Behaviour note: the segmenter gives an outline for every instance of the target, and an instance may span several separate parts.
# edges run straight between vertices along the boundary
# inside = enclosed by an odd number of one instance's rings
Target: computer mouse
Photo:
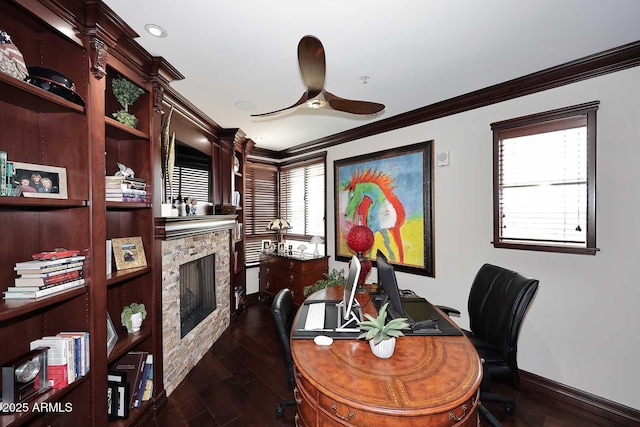
[[[332,344],[334,340],[330,337],[323,335],[319,335],[314,338],[315,345],[316,344],[320,346],[327,346]]]

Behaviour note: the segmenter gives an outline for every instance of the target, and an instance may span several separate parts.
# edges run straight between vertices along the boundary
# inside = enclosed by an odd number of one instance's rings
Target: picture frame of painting
[[[348,261],[354,253],[347,244],[347,235],[354,225],[364,225],[370,228],[374,235],[373,247],[363,255],[374,262],[377,249],[381,250],[397,270],[427,276],[434,277],[433,204],[433,140],[334,161],[335,243],[336,260]]]

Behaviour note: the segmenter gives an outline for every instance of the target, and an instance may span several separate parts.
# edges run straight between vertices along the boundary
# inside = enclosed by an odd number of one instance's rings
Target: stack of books
[[[33,299],[47,296],[84,285],[85,281],[83,277],[83,262],[86,256],[75,256],[53,260],[34,260],[16,263],[14,269],[17,275],[14,281],[14,286],[9,287],[4,293],[4,300],[15,299]]]
[[[54,336],[47,336],[34,340],[30,342],[30,349],[48,347],[47,356],[47,377],[48,385],[54,389],[63,388],[85,375],[90,369],[90,357],[89,332],[61,332]]]
[[[143,179],[119,176],[105,176],[105,189],[106,201],[127,202],[149,203],[149,195],[146,190],[146,183]]]

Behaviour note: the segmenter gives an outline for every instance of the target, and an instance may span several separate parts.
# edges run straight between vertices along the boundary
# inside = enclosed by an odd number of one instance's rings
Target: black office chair
[[[296,312],[296,308],[293,302],[291,291],[285,287],[277,293],[272,302],[271,312],[275,322],[277,333],[282,345],[286,371],[286,378],[288,387],[293,390],[295,384],[293,373],[293,363],[290,344],[290,336],[291,326]],[[276,410],[276,416],[281,418],[284,414],[285,407],[295,407],[295,400],[281,401]]]
[[[484,264],[477,273],[472,285],[468,301],[468,310],[470,318],[470,331],[464,331],[476,348],[483,363],[483,380],[481,385],[480,402],[501,402],[509,415],[515,411],[515,401],[509,397],[495,394],[489,392],[492,380],[507,381],[519,388],[519,371],[517,363],[517,344],[520,327],[525,313],[537,289],[539,281],[510,270],[489,264]],[[501,425],[493,415],[481,405],[478,412],[493,426]],[[437,306],[448,315],[452,313],[461,314],[458,310],[443,306]]]

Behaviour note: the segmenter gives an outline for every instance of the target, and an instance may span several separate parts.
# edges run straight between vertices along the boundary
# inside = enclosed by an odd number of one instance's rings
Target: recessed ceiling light
[[[150,34],[156,37],[163,38],[167,37],[167,31],[162,27],[158,25],[154,24],[148,24],[146,25],[145,26],[145,30]]]
[[[239,100],[234,103],[235,107],[241,110],[248,111],[254,110],[256,108],[252,101],[244,100]]]
[[[314,109],[322,108],[327,104],[326,101],[319,99],[313,99],[306,102],[307,107]]]

